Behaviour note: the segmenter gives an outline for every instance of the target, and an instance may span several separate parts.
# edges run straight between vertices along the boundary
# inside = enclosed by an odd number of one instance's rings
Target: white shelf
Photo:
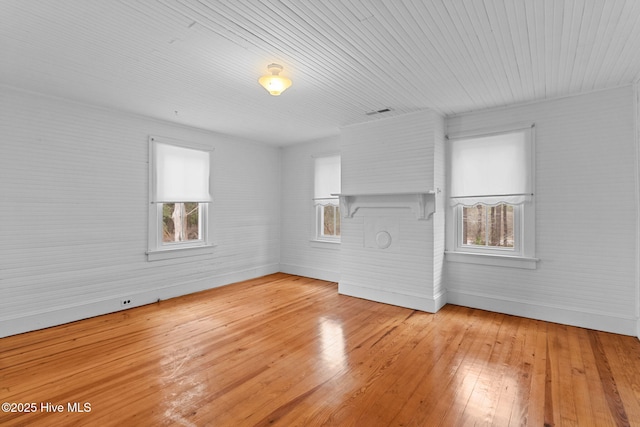
[[[331,194],[339,198],[343,206],[342,210],[344,218],[352,218],[359,209],[366,208],[407,208],[411,209],[419,220],[429,220],[436,210],[436,194],[441,191],[438,189],[419,192],[370,193],[349,193]]]

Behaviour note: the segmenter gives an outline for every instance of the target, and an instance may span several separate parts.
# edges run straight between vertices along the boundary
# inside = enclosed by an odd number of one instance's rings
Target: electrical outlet
[[[122,307],[126,307],[131,306],[132,302],[132,300],[130,299],[124,299],[122,300],[121,301],[121,305]]]

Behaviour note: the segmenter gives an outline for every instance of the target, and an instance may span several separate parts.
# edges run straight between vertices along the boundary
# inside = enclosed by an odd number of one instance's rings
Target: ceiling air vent
[[[392,109],[390,108],[385,108],[383,109],[366,112],[365,114],[369,116],[392,111]]]

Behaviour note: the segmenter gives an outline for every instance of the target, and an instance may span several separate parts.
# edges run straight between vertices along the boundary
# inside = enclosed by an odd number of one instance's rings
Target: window
[[[149,242],[148,260],[171,258],[181,256],[189,256],[211,247],[208,230],[208,211],[211,198],[209,189],[210,183],[210,150],[204,150],[182,142],[158,137],[150,137],[150,179]]]
[[[515,247],[514,243],[514,208],[517,212],[517,206],[510,204],[503,203],[496,206],[477,205],[472,207],[462,206],[461,237],[460,245],[471,248],[499,248],[512,249]]]
[[[458,254],[477,255],[490,255],[494,257],[491,262],[496,262],[495,256],[499,256],[524,259],[529,258],[533,259],[535,244],[533,154],[533,128],[529,127],[524,129],[451,139],[449,143],[450,161],[450,202],[454,227],[449,227],[453,237],[449,239],[449,250],[455,254],[447,258],[457,261],[462,260]],[[487,260],[483,260],[468,261],[482,263]]]
[[[341,217],[340,212],[339,199],[335,194],[340,194],[341,182],[341,167],[339,154],[334,156],[319,157],[315,158],[314,177],[314,189],[315,225],[316,230],[315,235],[315,239],[321,241],[340,242],[340,235]]]

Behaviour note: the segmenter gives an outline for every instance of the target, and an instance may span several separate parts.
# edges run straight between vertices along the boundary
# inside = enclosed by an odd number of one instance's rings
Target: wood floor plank
[[[610,366],[609,360],[606,356],[605,350],[599,335],[593,331],[589,336],[598,371],[606,400],[616,425],[621,426],[628,426],[629,422],[624,403],[621,398],[617,383]]]
[[[429,413],[441,398],[440,391],[445,389],[445,382],[449,381],[454,372],[452,363],[456,362],[455,356],[459,348],[463,345],[467,331],[475,321],[472,310],[463,307],[451,306],[445,311],[440,311],[437,315],[437,325],[432,340],[428,342],[426,348],[420,347],[417,351],[423,351],[428,360],[424,362],[420,370],[409,370],[417,379],[417,385],[412,391],[411,398],[405,400],[401,405],[401,409],[392,421],[394,425],[421,425],[425,416]],[[458,321],[451,321],[454,317]]]
[[[588,400],[586,403],[590,409],[584,413],[591,413],[591,419],[581,416],[586,425],[592,424],[598,426],[615,425],[613,418],[609,410],[605,396],[605,393],[599,375],[595,358],[589,338],[589,331],[582,329],[577,329],[579,342],[580,351],[572,352],[580,355],[584,368],[585,383],[581,384],[586,388],[586,397]]]
[[[571,373],[571,378],[572,388],[574,395],[577,421],[577,425],[588,427],[605,425],[605,420],[597,418],[597,413],[592,405],[591,392],[589,386],[589,378],[592,373],[588,368],[589,364],[590,355],[581,351],[570,351]],[[581,349],[580,337],[583,331],[574,328],[570,328],[568,338],[568,346],[572,349]]]
[[[509,342],[510,328],[505,326],[504,322],[510,319],[506,317],[498,316],[495,323],[495,335],[486,333],[482,335],[483,352],[471,352],[470,356],[476,358],[472,361],[478,368],[469,379],[469,384],[466,391],[469,396],[464,406],[460,405],[453,407],[454,411],[449,411],[444,419],[444,425],[462,425],[474,422],[479,419],[493,422],[497,408],[498,399],[501,393],[504,379],[505,369],[504,359],[510,349]]]
[[[534,375],[534,368],[536,361],[544,351],[538,353],[536,347],[538,331],[536,321],[529,319],[521,319],[515,336],[514,345],[513,358],[506,363],[510,366],[511,373],[515,379],[515,385],[514,396],[509,421],[509,425],[526,425],[530,422],[529,417],[531,398],[531,393],[533,389],[533,382],[536,378]],[[531,425],[537,425],[533,421]],[[545,384],[542,380],[540,385]]]
[[[572,426],[577,426],[577,419],[574,392],[572,385],[571,349],[569,346],[568,327],[563,325],[553,325],[549,330],[550,334],[549,347],[550,352],[549,356],[551,361],[551,390],[553,398],[553,419],[561,425]]]
[[[45,330],[0,339],[0,402],[36,403],[35,413],[0,412],[0,426],[112,426],[135,425],[172,426],[434,426],[469,425],[500,426],[519,425],[640,426],[640,343],[639,339],[450,305],[431,314],[340,295],[334,283],[280,273]],[[74,412],[69,409],[80,409],[85,402],[90,404],[90,412]],[[63,412],[50,409],[62,404]]]
[[[632,426],[634,420],[640,420],[640,371],[636,368],[640,362],[640,341],[627,340],[625,336],[600,332],[593,332],[598,336],[603,348],[613,376],[616,380],[616,388],[622,399],[628,418]],[[624,378],[624,381],[620,381],[619,378]]]
[[[530,330],[532,334],[532,338],[530,344],[526,349],[530,351],[532,361],[531,378],[529,394],[529,398],[526,404],[527,406],[526,425],[541,426],[545,425],[546,382],[547,360],[547,323],[534,320],[530,320],[532,327]]]
[[[435,354],[441,346],[433,345],[438,331],[433,324],[432,317],[424,313],[414,312],[411,318],[407,319],[407,324],[414,323],[412,335],[402,355],[402,364],[396,365],[390,373],[391,379],[386,389],[370,397],[376,401],[369,412],[369,418],[375,420],[380,425],[391,425],[396,417],[400,415],[405,409],[404,404],[414,398],[417,389],[423,380],[424,374],[418,374],[413,370],[405,368],[409,366],[419,366],[425,372],[431,371]]]
[[[493,411],[492,424],[513,425],[521,425],[520,421],[522,409],[528,397],[529,384],[521,385],[521,377],[526,377],[529,371],[522,361],[522,352],[520,339],[524,338],[521,325],[527,320],[507,315],[502,323],[499,337],[500,347],[494,347],[494,354],[490,360],[494,369],[484,374],[486,381],[492,381],[496,388],[486,395],[495,397],[491,403]]]
[[[481,312],[474,312],[472,316],[473,320],[462,334],[461,339],[457,348],[449,348],[450,352],[439,359],[434,372],[447,374],[443,375],[439,374],[427,380],[428,390],[419,390],[419,394],[424,397],[423,402],[416,410],[410,425],[446,425],[445,421],[450,412],[457,412],[465,409],[468,398],[468,394],[477,380],[478,371],[488,358],[495,343],[495,337],[497,328],[501,322],[500,316],[493,313]],[[438,389],[438,394],[434,393]]]
[[[351,402],[356,410],[352,409],[347,420],[352,419],[363,425],[388,425],[394,417],[402,408],[401,403],[410,396],[417,385],[415,372],[406,369],[405,366],[424,366],[421,364],[429,359],[419,350],[419,345],[426,346],[429,338],[435,332],[430,328],[424,326],[422,319],[426,320],[424,313],[414,312],[402,322],[402,329],[398,328],[396,337],[389,342],[390,346],[396,350],[388,354],[393,358],[384,360],[375,374],[375,382],[370,381],[370,386],[365,392],[361,389],[359,394]],[[372,350],[378,352],[384,351],[382,347],[373,346]],[[401,363],[395,363],[400,360],[404,361]],[[359,415],[355,416],[359,409]]]

